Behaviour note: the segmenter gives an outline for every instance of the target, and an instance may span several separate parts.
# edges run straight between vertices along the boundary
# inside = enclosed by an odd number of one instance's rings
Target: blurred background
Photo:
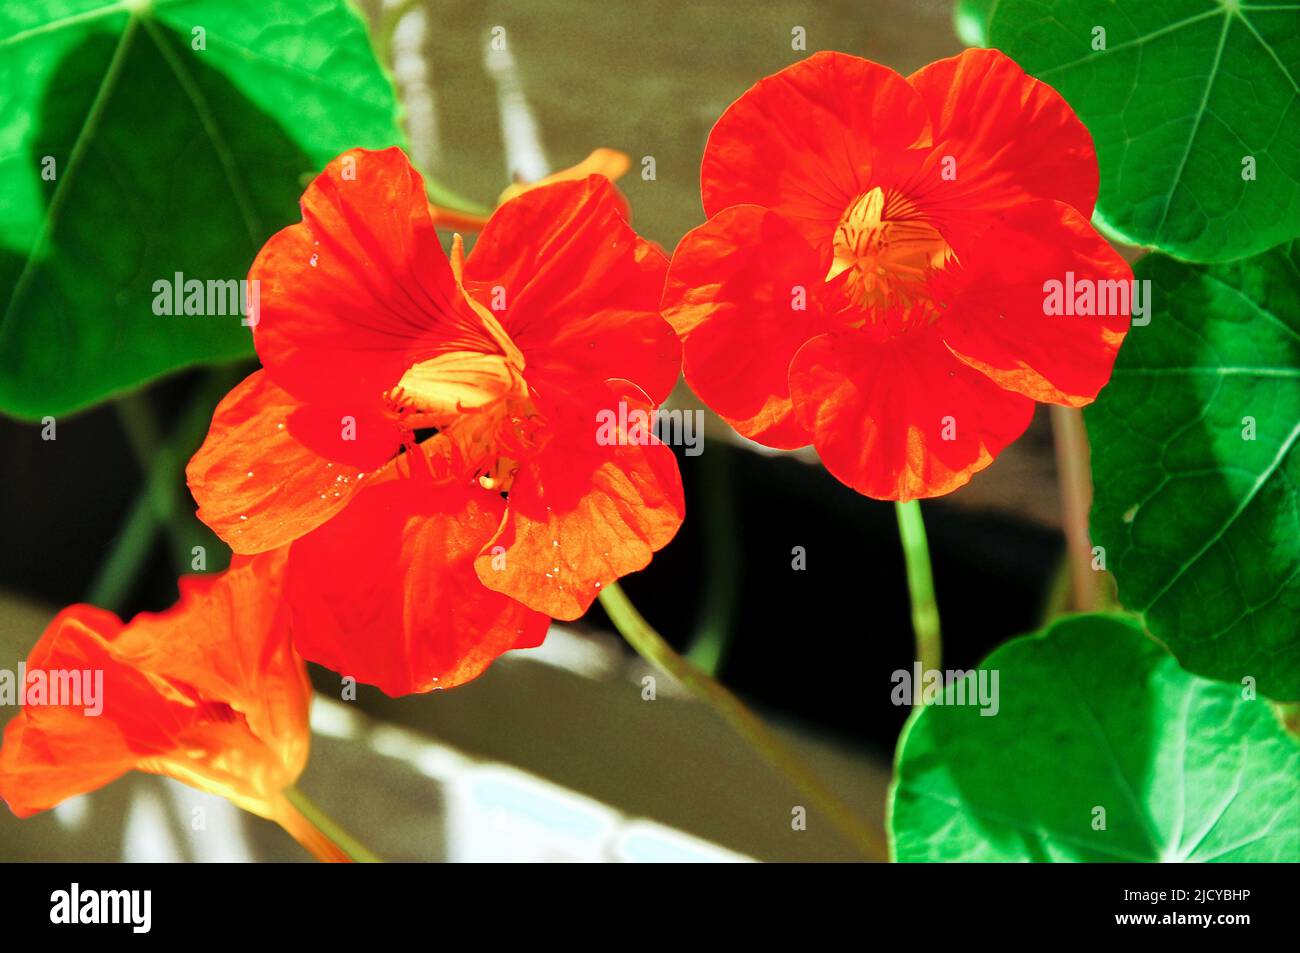
[[[314,750],[300,788],[364,843],[389,860],[854,860],[854,849],[824,820],[793,831],[790,812],[803,798],[709,710],[659,676],[655,700],[643,700],[641,678],[651,670],[617,638],[597,605],[581,622],[552,630],[543,648],[508,654],[475,682],[456,691],[394,700],[362,686],[356,701],[342,702],[338,676],[315,667]],[[393,71],[416,164],[462,195],[489,208],[505,185],[575,164],[599,146],[629,154],[632,170],[620,181],[639,231],[668,250],[701,220],[697,169],[711,123],[751,83],[819,49],[836,49],[868,57],[905,73],[961,50],[950,4],[941,0],[833,0],[739,4],[733,0],[586,2],[575,0],[423,0],[417,3],[364,3],[379,53]],[[703,454],[680,457],[689,515],[677,539],[623,587],[659,632],[762,713],[867,820],[881,828],[893,745],[909,710],[890,704],[891,672],[911,666],[914,645],[893,505],[864,499],[823,472],[810,452],[777,455],[748,444],[710,416]],[[41,441],[40,426],[0,418],[6,492],[0,498],[0,667],[16,668],[58,607],[86,599],[129,615],[170,606],[193,545],[206,545],[212,571],[227,559],[225,549],[194,518],[181,473],[222,393],[254,364],[171,375],[143,391],[59,422],[58,441]],[[948,668],[969,668],[1004,638],[1031,630],[1065,603],[1069,589],[1051,419],[1041,405],[1028,433],[962,491],[925,506]],[[177,783],[133,775],[43,816],[21,822],[0,811],[0,860],[307,860],[307,854],[276,827]],[[496,27],[506,30],[506,51],[489,49]],[[193,808],[204,807],[206,830],[192,830]],[[806,569],[792,569],[793,547],[805,548]],[[806,50],[791,49],[795,26],[806,32]],[[683,386],[672,404],[700,407]]]

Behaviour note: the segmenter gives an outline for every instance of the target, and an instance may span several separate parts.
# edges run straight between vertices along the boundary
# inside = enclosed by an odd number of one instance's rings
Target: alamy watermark
[[[228,316],[241,315],[241,324],[247,327],[256,327],[260,319],[260,279],[208,279],[186,278],[182,272],[176,272],[171,279],[162,278],[155,281],[152,286],[154,294],[152,309],[156,316]]]
[[[11,706],[17,704],[28,706],[81,707],[85,715],[92,717],[99,716],[103,710],[103,669],[70,670],[56,669],[28,669],[26,663],[21,662],[16,672],[8,669],[0,669],[0,706]]]
[[[151,928],[151,889],[98,890],[81,888],[80,883],[72,882],[68,890],[57,890],[51,893],[50,923],[57,925],[70,925],[87,924],[96,925],[113,924],[130,925],[134,934],[149,933]]]
[[[1151,283],[1149,279],[1135,280],[1124,280],[1076,278],[1074,271],[1066,271],[1064,280],[1050,279],[1043,283],[1043,313],[1048,316],[1114,316],[1130,314],[1132,326],[1142,327],[1150,323]]]
[[[657,441],[668,445],[684,447],[685,456],[698,456],[703,450],[704,411],[700,409],[648,409],[630,406],[622,400],[616,408],[603,408],[596,413],[596,441],[600,446],[625,445],[645,446]]]
[[[925,669],[918,660],[910,670],[896,670],[891,677],[894,687],[890,693],[893,705],[979,706],[981,716],[995,716],[1000,709],[999,684],[1000,672],[996,669],[978,669],[972,671]]]

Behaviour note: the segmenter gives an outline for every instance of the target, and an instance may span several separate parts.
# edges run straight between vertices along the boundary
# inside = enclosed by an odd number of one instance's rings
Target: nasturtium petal
[[[395,93],[372,53],[363,20],[345,0],[142,0],[133,3],[86,0],[37,0],[0,7],[0,411],[25,418],[72,412],[184,366],[252,356],[252,345],[236,293],[258,248],[272,232],[295,219],[304,180],[345,148],[400,143]],[[201,282],[204,314],[155,313],[177,303],[154,283],[175,284]],[[220,283],[208,301],[208,282]]]
[[[299,399],[313,403],[348,401],[380,407],[382,395],[400,383],[404,370],[437,354],[463,350],[489,352],[498,350],[470,305],[465,301],[437,234],[423,179],[399,148],[374,151],[353,148],[331,160],[302,194],[302,220],[268,238],[248,272],[261,288],[261,315],[253,334],[258,354],[271,378]]]
[[[843,53],[821,51],[759,81],[724,112],[711,130],[701,165],[702,202],[708,217],[733,204],[752,204],[769,208],[793,224],[812,246],[828,257],[835,228],[846,207],[876,180],[884,178],[924,153],[910,152],[908,147],[929,145],[929,121],[923,100],[904,78],[884,65]]]
[[[992,653],[981,666],[987,687],[998,672],[996,715],[983,715],[979,705],[932,704],[914,713],[900,740],[889,812],[893,856],[902,862],[945,861],[1225,862],[1294,860],[1300,847],[1300,742],[1285,731],[1272,706],[1264,699],[1244,700],[1241,687],[1204,679],[1186,672],[1130,619],[1092,614],[1062,620],[1041,633],[1015,639]],[[950,687],[944,701],[956,700]]]
[[[1057,90],[1025,73],[1014,61],[996,50],[968,50],[959,55],[932,62],[908,76],[907,81],[920,95],[930,115],[934,146],[929,158],[930,178],[923,203],[937,210],[937,216],[944,224],[944,236],[960,256],[970,248],[970,233],[981,231],[990,213],[1011,209],[1031,199],[1057,200],[1073,207],[1087,219],[1095,205],[1098,187],[1097,159],[1089,132]],[[953,174],[946,176],[943,168],[948,161]]]
[[[789,374],[791,360],[802,345],[828,328],[819,295],[823,270],[817,252],[790,223],[772,211],[751,205],[734,205],[722,211],[685,235],[672,256],[662,302],[663,314],[681,337],[685,372],[695,393],[742,435],[768,446],[789,450],[810,444],[811,436],[797,421],[790,395]]]
[[[604,175],[532,187],[501,206],[487,222],[464,266],[464,282],[482,306],[498,317],[506,334],[522,352],[530,385],[539,388],[571,388],[583,380],[626,379],[634,382],[658,403],[665,399],[680,376],[681,344],[656,307],[669,263],[662,252],[631,229],[626,201]]]
[[[823,334],[804,344],[790,364],[790,383],[794,409],[828,471],[855,490],[876,499],[910,500],[947,494],[968,483],[973,475],[991,464],[998,453],[1023,434],[1033,415],[1034,401],[999,385],[952,354],[934,329],[876,344],[847,335]]]
[[[1023,203],[999,218],[965,260],[972,278],[963,295],[940,326],[946,343],[953,353],[1000,385],[1037,400],[1079,407],[1091,401],[1109,379],[1117,352],[1128,329],[1132,273],[1128,264],[1075,209],[1059,201]],[[1098,315],[1045,314],[1045,284],[1071,274],[1075,285],[1096,288]]]
[[[294,610],[295,645],[304,657],[396,696],[457,686],[474,678],[504,651],[541,644],[550,619],[481,584],[475,573],[475,559],[499,527],[506,504],[499,496],[461,485],[432,485],[416,460],[412,474],[366,489],[340,514],[291,546],[286,586]]]
[[[583,615],[605,585],[649,565],[653,555],[672,540],[685,518],[685,501],[680,474],[672,450],[654,435],[650,414],[653,406],[640,389],[625,381],[609,381],[607,387],[571,395],[546,411],[552,418],[552,439],[540,453],[521,466],[509,495],[509,503],[495,535],[483,547],[474,564],[484,589],[500,592],[529,608],[567,622]]]
[[[196,515],[237,553],[250,554],[277,548],[308,533],[338,513],[363,486],[370,486],[397,450],[402,436],[393,422],[377,415],[366,416],[354,407],[324,408],[302,404],[273,382],[265,370],[258,370],[232,389],[216,407],[207,437],[186,467],[187,484],[199,507]]]
[[[1191,672],[1236,683],[1251,677],[1261,692],[1279,700],[1300,699],[1300,414],[1300,248],[1283,246],[1247,260],[1216,266],[1191,266],[1160,255],[1143,259],[1134,270],[1139,281],[1151,281],[1150,325],[1134,327],[1119,354],[1110,384],[1086,413],[1095,488],[1091,536],[1118,582],[1120,598]]]
[[[1001,0],[993,7],[988,42],[1016,59],[1028,72],[1058,89],[1087,125],[1095,141],[1101,175],[1097,221],[1125,242],[1153,246],[1188,261],[1225,261],[1257,253],[1300,234],[1300,97],[1300,10],[1285,0],[1261,0],[1249,3],[1184,0]]]

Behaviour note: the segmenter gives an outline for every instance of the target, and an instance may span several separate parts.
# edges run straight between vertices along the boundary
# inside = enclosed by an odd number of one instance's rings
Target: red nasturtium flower
[[[421,179],[400,151],[349,151],[332,162],[302,196],[303,221],[279,232],[261,249],[249,276],[260,283],[261,311],[252,333],[263,367],[234,389],[217,408],[207,440],[186,471],[201,517],[238,553],[256,553],[291,543],[286,582],[296,646],[305,657],[396,695],[456,685],[474,677],[503,651],[540,644],[551,618],[573,619],[585,612],[603,584],[643,567],[675,534],[685,513],[680,479],[672,452],[661,444],[597,442],[597,413],[604,408],[658,404],[680,373],[680,342],[657,311],[667,260],[627,225],[625,205],[608,180],[598,176],[531,189],[499,207],[466,258],[458,240],[449,259],[443,252]]]
[[[228,572],[180,579],[180,602],[164,613],[142,613],[126,625],[113,613],[87,605],[74,605],[57,614],[29,655],[26,673],[41,672],[47,688],[43,699],[25,698],[24,708],[6,725],[0,757],[0,795],[18,817],[26,817],[103,786],[131,769],[170,776],[200,789],[226,797],[241,808],[276,821],[319,856],[339,860],[284,796],[304,768],[308,753],[310,688],[303,661],[292,647],[281,592],[284,551],[248,558],[236,557]],[[89,707],[91,674],[98,680],[93,708]],[[62,683],[65,693],[55,696],[54,684]]]
[[[1099,181],[1091,136],[1061,97],[997,51],[971,50],[904,76],[849,54],[819,53],[759,82],[728,108],[710,134],[702,166],[702,198],[708,221],[684,237],[673,258],[663,304],[665,315],[684,339],[685,378],[699,396],[742,434],[771,447],[792,449],[812,442],[832,475],[868,496],[901,500],[945,494],[964,484],[1028,426],[1035,400],[1077,406],[1088,403],[1105,383],[1129,321],[1127,303],[1108,316],[1046,316],[1044,282],[1131,280],[1131,270],[1089,224]]]

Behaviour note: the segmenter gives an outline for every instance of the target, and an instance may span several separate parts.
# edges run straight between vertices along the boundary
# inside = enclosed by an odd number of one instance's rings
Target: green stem
[[[177,525],[181,510],[174,487],[179,462],[172,448],[164,442],[154,413],[145,392],[135,392],[119,399],[114,406],[134,456],[143,473],[146,490],[144,496],[148,503],[147,512],[154,517],[149,528],[165,527],[170,530]],[[180,534],[173,531],[168,533],[173,559],[181,567],[190,562],[190,552]]]
[[[194,545],[217,546],[216,540],[191,517],[192,504],[184,486],[184,464],[204,438],[216,403],[242,376],[238,370],[227,368],[210,372],[187,405],[170,438],[162,440],[151,409],[144,394],[127,395],[117,403],[118,415],[144,477],[144,484],[88,593],[88,601],[105,609],[120,611],[135,584],[139,572],[152,552],[158,530],[166,528],[178,572],[190,572]]]
[[[615,581],[601,590],[600,601],[617,630],[641,656],[688,688],[725,720],[769,763],[788,777],[870,860],[887,860],[887,850],[880,835],[826,787],[791,749],[732,693],[680,656],[640,614]]]
[[[711,677],[716,677],[730,641],[739,594],[741,554],[738,537],[735,489],[731,478],[732,450],[719,440],[709,444],[701,462],[701,478],[703,526],[706,560],[711,572],[698,625],[685,654],[686,659]]]
[[[353,862],[368,863],[381,863],[381,859],[349,834],[296,787],[289,787],[283,792],[287,801],[301,818],[288,818],[287,829],[318,859],[345,859]],[[307,828],[299,820],[306,820]]]
[[[102,563],[86,597],[87,602],[118,613],[129,596],[139,568],[151,553],[157,529],[157,523],[153,509],[151,494],[146,489],[138,495],[132,505],[128,515],[117,535],[107,557]]]
[[[896,511],[905,563],[917,657],[923,672],[939,670],[942,662],[942,646],[939,615],[935,594],[927,539],[919,503],[914,500],[896,503]],[[921,684],[916,685],[916,703],[921,704]]]
[[[1053,405],[1050,409],[1054,438],[1062,511],[1062,522],[1067,544],[1067,563],[1070,570],[1072,604],[1075,611],[1086,612],[1097,609],[1097,577],[1092,568],[1092,554],[1088,523],[1092,492],[1088,441],[1081,409]]]

